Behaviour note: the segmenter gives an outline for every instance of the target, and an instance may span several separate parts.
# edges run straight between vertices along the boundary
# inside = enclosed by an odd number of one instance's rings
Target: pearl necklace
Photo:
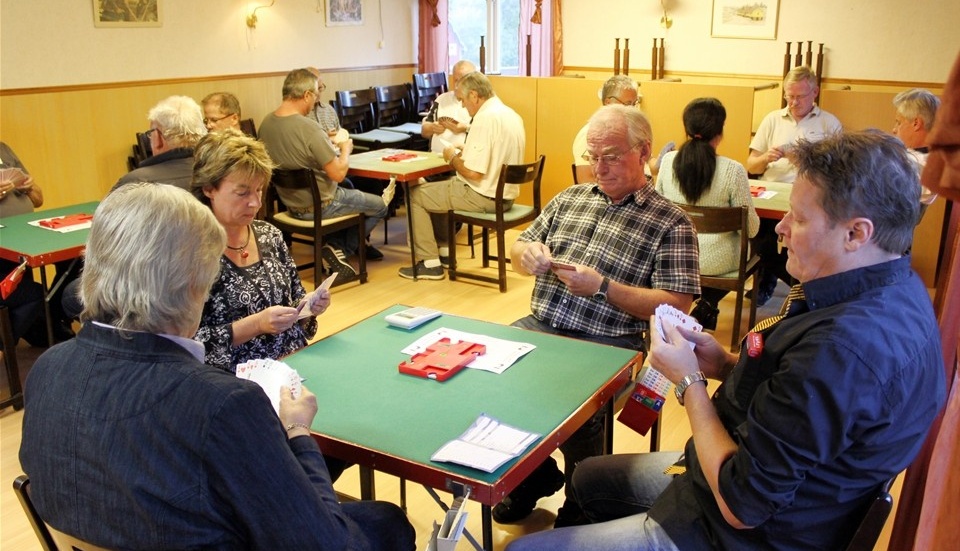
[[[250,227],[248,224],[247,229],[246,241],[242,246],[238,247],[233,247],[228,244],[225,246],[229,249],[238,252],[241,259],[245,259],[249,257],[249,253],[246,249],[250,243],[251,231]]]

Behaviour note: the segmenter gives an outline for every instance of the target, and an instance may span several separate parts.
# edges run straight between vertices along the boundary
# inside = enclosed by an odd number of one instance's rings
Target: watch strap
[[[680,405],[684,405],[684,394],[688,387],[696,383],[703,382],[706,386],[707,382],[707,378],[702,371],[697,371],[682,378],[677,384],[675,388],[675,394]]]

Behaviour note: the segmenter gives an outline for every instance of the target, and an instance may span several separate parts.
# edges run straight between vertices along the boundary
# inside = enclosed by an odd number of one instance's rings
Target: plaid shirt
[[[596,184],[571,186],[551,200],[540,215],[519,237],[519,241],[545,243],[557,262],[588,265],[614,281],[634,287],[665,290],[689,294],[700,294],[698,236],[682,209],[660,195],[649,185],[629,195],[618,204],[612,204]],[[531,299],[531,310],[537,318],[557,329],[582,332],[592,335],[615,336],[634,334],[646,329],[649,320],[638,318],[608,303],[588,297],[575,297],[551,271],[537,278]]]

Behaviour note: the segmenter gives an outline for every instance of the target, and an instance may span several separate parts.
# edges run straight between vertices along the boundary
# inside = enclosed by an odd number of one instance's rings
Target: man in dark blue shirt
[[[791,194],[790,210],[776,228],[789,252],[787,269],[798,282],[785,305],[783,318],[762,322],[747,338],[739,356],[729,353],[710,335],[667,326],[665,339],[654,332],[650,363],[677,385],[676,393],[689,418],[693,433],[679,466],[686,472],[673,478],[662,473],[680,455],[667,453],[597,457],[582,462],[574,474],[573,491],[586,516],[596,524],[546,532],[515,541],[509,551],[576,549],[589,542],[590,549],[792,549],[843,549],[881,485],[910,464],[922,445],[930,425],[946,398],[938,329],[927,291],[901,252],[908,248],[918,215],[919,181],[901,142],[878,133],[852,133],[800,144],[790,155],[800,171]],[[711,400],[705,383],[707,378],[723,381]]]

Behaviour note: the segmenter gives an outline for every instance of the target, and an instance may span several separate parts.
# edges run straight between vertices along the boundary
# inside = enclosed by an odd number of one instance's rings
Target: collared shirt
[[[945,400],[945,383],[937,322],[924,284],[910,268],[910,257],[903,258],[803,283],[807,311],[790,316],[763,332],[764,342],[760,356],[752,359],[742,349],[739,362],[712,398],[721,422],[738,446],[736,453],[722,465],[719,476],[719,491],[735,516],[754,529],[737,531],[724,520],[701,469],[692,437],[686,447],[687,473],[675,479],[650,510],[651,517],[659,521],[679,548],[754,549],[840,549],[848,542],[859,521],[864,506],[873,499],[880,485],[910,464],[923,444],[930,425]]]
[[[550,201],[541,214],[519,237],[519,241],[545,243],[555,261],[590,266],[611,280],[633,287],[659,289],[688,294],[700,294],[698,242],[694,228],[681,209],[658,194],[648,185],[624,198],[620,203],[614,205],[596,184],[569,187]],[[558,329],[583,332],[593,335],[616,336],[636,333],[647,328],[647,320],[638,318],[609,303],[586,297],[574,296],[552,272],[537,277],[531,301],[531,310],[538,319]]]
[[[447,117],[455,119],[459,123],[469,124],[471,118],[468,111],[456,97],[454,91],[448,91],[438,96],[435,101],[437,108],[434,118]],[[444,129],[442,133],[435,135],[431,138],[431,151],[441,154],[447,145],[451,145],[459,147],[463,145],[466,138],[466,133],[456,133],[448,129]],[[424,122],[430,117],[424,117]],[[436,122],[436,120],[431,120],[428,122]]]
[[[204,361],[205,352],[202,344],[192,339],[176,335],[161,333],[156,335],[166,338],[179,345],[192,355],[196,359],[200,362]],[[93,324],[101,327],[121,331],[131,332],[129,330],[121,330],[115,326],[93,320]]]
[[[458,173],[456,178],[467,184],[476,192],[490,199],[495,198],[500,171],[503,164],[519,164],[523,162],[525,146],[525,131],[522,118],[512,109],[503,103],[497,95],[487,99],[480,107],[474,117],[464,145],[461,157],[465,167],[475,172],[482,173],[483,177],[479,183],[466,180]],[[508,185],[504,191],[504,198],[508,200],[515,199],[519,194],[519,185]]]
[[[762,153],[773,147],[790,146],[794,145],[801,139],[813,142],[819,141],[828,136],[842,131],[842,125],[836,117],[814,105],[811,111],[801,121],[795,121],[787,108],[773,111],[764,118],[750,144],[749,148]],[[796,167],[785,157],[768,165],[760,180],[792,183],[797,175]]]

